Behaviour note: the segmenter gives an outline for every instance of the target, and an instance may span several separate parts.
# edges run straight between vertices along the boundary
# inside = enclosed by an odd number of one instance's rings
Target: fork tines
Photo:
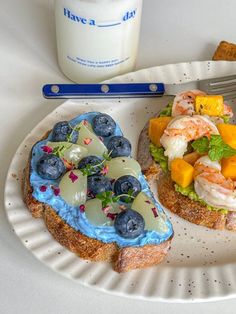
[[[204,80],[200,82],[199,83],[199,88],[203,90],[208,94],[217,95],[222,95],[226,100],[236,98],[236,75],[233,75],[224,77],[217,78]]]

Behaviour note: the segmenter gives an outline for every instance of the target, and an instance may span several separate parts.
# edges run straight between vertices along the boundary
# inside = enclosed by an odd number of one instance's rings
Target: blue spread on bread
[[[88,215],[86,217],[86,205],[95,196],[88,195],[85,203],[78,205],[71,205],[62,197],[63,191],[59,189],[60,183],[63,175],[56,179],[46,179],[39,175],[38,164],[41,157],[45,155],[45,150],[52,141],[52,132],[50,132],[47,138],[35,144],[32,150],[31,166],[30,183],[33,190],[33,197],[40,202],[47,204],[52,207],[59,216],[71,227],[87,236],[101,241],[105,243],[116,242],[119,247],[136,246],[143,246],[147,244],[152,244],[157,245],[167,240],[173,235],[173,231],[171,223],[166,217],[160,204],[154,197],[141,171],[136,176],[141,185],[141,191],[137,195],[128,193],[127,197],[131,198],[125,203],[125,196],[116,199],[118,212],[114,214],[114,210],[109,214],[109,204],[101,209],[108,216],[107,223],[100,225],[92,223]],[[93,126],[94,132],[91,128],[95,117],[99,116],[99,112],[89,112],[76,117],[68,123],[76,133],[77,131],[80,138],[80,128],[75,128],[84,121],[88,122],[88,129],[95,134],[95,130],[99,139],[99,132],[105,132],[107,135],[101,138],[104,145],[110,148],[110,156],[113,159],[117,158],[116,148],[112,146],[115,141],[114,136],[119,137],[123,136],[122,132],[119,126],[115,122],[115,126],[110,123],[111,129],[107,128],[105,130],[101,128]],[[124,210],[136,211],[142,214],[143,209],[139,210],[139,204],[143,204],[148,213],[144,218],[145,224],[144,229],[140,234],[133,238],[120,234],[114,226],[115,217]],[[129,146],[128,140],[123,146],[124,155],[123,160],[118,158],[125,165],[131,160],[130,153],[128,157]],[[109,175],[108,167],[109,161],[109,157],[105,162],[100,153],[99,157],[102,161],[105,171],[103,175]],[[70,173],[69,177],[74,183],[78,178],[76,170],[70,169]],[[90,138],[84,138],[85,147],[89,147],[90,142]],[[114,189],[114,182],[118,179],[110,177],[113,191]],[[149,228],[152,224],[156,225],[155,230]],[[109,151],[104,153],[109,156]]]

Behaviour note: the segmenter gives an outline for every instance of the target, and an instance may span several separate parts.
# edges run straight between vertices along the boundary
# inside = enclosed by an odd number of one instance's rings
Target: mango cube
[[[233,148],[236,149],[236,125],[229,124],[225,124],[221,123],[222,124],[218,124],[217,127],[222,138],[224,142]]]
[[[233,157],[224,158],[222,159],[221,164],[221,171],[223,175],[227,178],[232,178],[230,179],[236,180],[236,156],[231,156]]]
[[[197,114],[203,115],[214,116],[223,116],[224,112],[224,108],[223,97],[219,95],[209,95],[205,96],[196,96],[195,105],[195,109]]]
[[[193,166],[188,163],[184,160],[179,158],[175,158],[171,163],[171,179],[179,185],[184,188],[188,186],[193,182],[194,168]]]
[[[172,117],[160,117],[156,118],[150,119],[149,124],[149,137],[152,143],[157,146],[159,147],[161,146],[160,139],[164,132],[164,131],[169,123],[171,121]]]

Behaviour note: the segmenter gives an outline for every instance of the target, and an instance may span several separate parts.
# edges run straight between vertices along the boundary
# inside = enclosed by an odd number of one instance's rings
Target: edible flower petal
[[[41,147],[44,152],[49,154],[53,152],[53,149],[49,146],[45,145]]]
[[[67,170],[72,170],[74,168],[74,164],[63,158],[64,165],[65,165]]]
[[[108,169],[109,169],[107,165],[105,166],[104,166],[102,170],[99,172],[103,175],[106,175],[108,173]]]
[[[85,145],[89,145],[92,141],[92,139],[90,138],[84,138],[84,140],[83,141]]]
[[[85,206],[86,205],[82,204],[79,206],[80,212],[84,213],[82,212],[85,212]]]
[[[60,189],[61,188],[52,186],[53,191],[55,196],[58,196],[60,193]]]
[[[159,216],[158,215],[157,208],[155,207],[153,207],[152,210],[153,213],[155,218]]]
[[[73,183],[78,180],[78,177],[72,170],[69,175],[70,180],[71,178],[72,183]]]
[[[117,215],[116,213],[109,213],[108,212],[107,217],[113,221],[113,219],[114,221]]]
[[[45,192],[47,190],[47,186],[43,185],[42,186],[41,185],[39,189],[41,192]]]
[[[105,206],[107,207],[103,207],[102,210],[105,214],[109,214],[108,213],[111,208],[110,206]]]

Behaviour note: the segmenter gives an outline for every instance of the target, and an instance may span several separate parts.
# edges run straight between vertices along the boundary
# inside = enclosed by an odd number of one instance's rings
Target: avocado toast
[[[232,115],[232,110],[223,100],[222,96],[210,96],[200,91],[195,90],[184,92],[176,96],[174,100],[155,117],[148,122],[140,134],[138,148],[138,160],[144,173],[149,181],[154,181],[157,185],[158,194],[160,202],[167,208],[184,219],[196,224],[215,229],[221,229],[236,230],[236,199],[234,199],[234,191],[236,147],[234,142],[236,126],[228,123]]]

